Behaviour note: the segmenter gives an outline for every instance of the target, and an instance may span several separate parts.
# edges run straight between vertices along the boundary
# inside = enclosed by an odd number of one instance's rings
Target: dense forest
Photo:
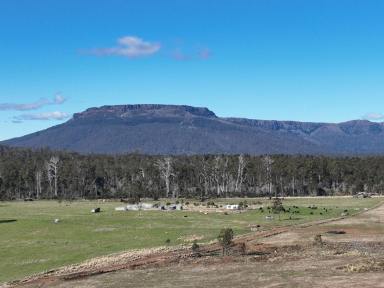
[[[136,154],[118,155],[84,155],[68,152],[58,152],[45,149],[33,150],[0,146],[0,200],[25,199],[131,198],[138,197],[164,198],[191,197],[205,199],[216,197],[226,197],[235,196],[244,197],[267,196],[348,195],[355,194],[361,191],[384,194],[384,157],[341,157],[266,155],[262,156],[236,155],[176,156],[152,156]]]

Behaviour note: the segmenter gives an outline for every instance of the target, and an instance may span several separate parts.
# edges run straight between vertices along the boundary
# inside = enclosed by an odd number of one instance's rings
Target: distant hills
[[[356,120],[338,124],[328,123],[313,123],[289,121],[274,121],[217,117],[215,113],[206,108],[172,105],[154,105],[145,104],[137,105],[104,106],[97,108],[91,108],[76,114],[68,122],[35,133],[1,142],[4,145],[35,148],[48,147],[54,149],[75,151],[83,153],[104,153],[109,154],[135,152],[150,154],[241,154],[313,154],[336,155],[355,155],[384,154],[384,124],[361,120]]]

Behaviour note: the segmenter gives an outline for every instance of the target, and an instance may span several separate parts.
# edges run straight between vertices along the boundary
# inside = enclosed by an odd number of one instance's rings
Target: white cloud
[[[159,51],[161,47],[160,43],[148,42],[138,37],[134,36],[125,36],[118,39],[117,42],[118,45],[114,47],[104,48],[98,48],[88,51],[92,54],[102,56],[121,56],[131,58],[153,55]]]
[[[368,113],[363,116],[363,119],[375,121],[384,120],[384,114],[382,113]]]
[[[42,98],[37,101],[29,103],[0,103],[0,111],[10,110],[21,111],[25,111],[36,110],[48,105],[59,105],[63,104],[66,100],[66,98],[60,94],[58,94],[51,100],[44,98]]]
[[[13,118],[13,122],[16,123],[20,123],[21,121],[34,120],[64,120],[69,118],[70,116],[69,114],[65,112],[55,111],[53,112],[44,112],[40,113],[24,114],[16,116]]]

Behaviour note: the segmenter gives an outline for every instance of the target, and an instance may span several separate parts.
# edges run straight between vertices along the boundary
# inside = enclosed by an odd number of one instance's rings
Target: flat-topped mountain
[[[220,153],[231,154],[245,153],[250,154],[306,154],[353,155],[384,154],[384,124],[361,120],[351,121],[337,124],[331,123],[313,123],[289,121],[279,121],[257,120],[238,118],[220,118],[207,108],[173,105],[165,105],[139,104],[133,105],[104,106],[97,108],[90,108],[83,112],[74,114],[73,118],[63,124],[38,132],[21,137],[8,140],[1,143],[5,145],[37,148],[44,147],[55,149],[63,149],[86,153],[119,153],[138,152],[152,154],[216,154]]]
[[[195,116],[206,117],[212,117],[217,118],[213,112],[206,108],[195,107],[182,105],[171,105],[149,104],[138,104],[134,105],[126,105],[104,106],[97,108],[90,108],[83,112],[74,114],[74,119],[82,119],[87,118],[87,119],[95,117],[98,118],[117,118],[140,117],[191,117]]]

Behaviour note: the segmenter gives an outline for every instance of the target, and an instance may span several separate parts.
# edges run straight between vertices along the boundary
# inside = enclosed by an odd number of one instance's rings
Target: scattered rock
[[[371,259],[364,262],[346,265],[344,268],[347,272],[353,272],[357,273],[370,272],[379,272],[384,271],[384,261],[382,260]]]

